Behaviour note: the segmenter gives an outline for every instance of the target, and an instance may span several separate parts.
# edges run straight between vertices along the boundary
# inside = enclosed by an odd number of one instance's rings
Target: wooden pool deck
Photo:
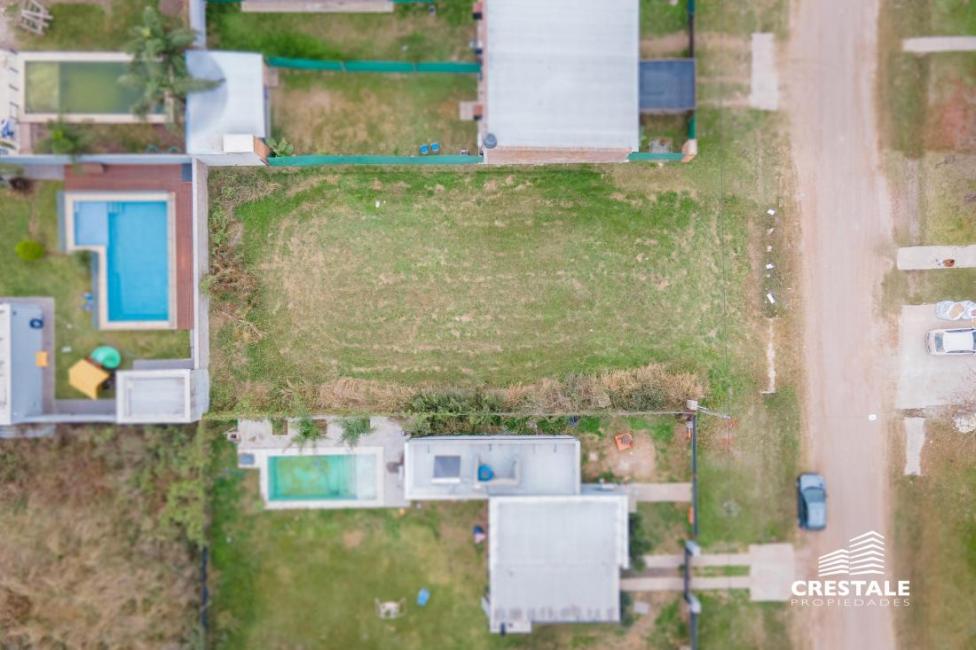
[[[64,177],[64,187],[66,191],[120,191],[171,192],[175,197],[176,323],[176,329],[187,330],[192,329],[194,321],[193,225],[192,183],[189,172],[184,172],[184,165],[179,164],[157,165],[118,165],[83,164],[65,166]]]

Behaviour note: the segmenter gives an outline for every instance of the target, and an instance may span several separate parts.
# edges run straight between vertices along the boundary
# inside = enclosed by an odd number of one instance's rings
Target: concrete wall
[[[209,273],[209,236],[208,225],[209,211],[208,188],[208,170],[206,165],[199,161],[195,161],[192,168],[194,241],[194,326],[191,338],[191,352],[194,369],[208,369],[209,362],[209,296],[200,288],[201,280]]]

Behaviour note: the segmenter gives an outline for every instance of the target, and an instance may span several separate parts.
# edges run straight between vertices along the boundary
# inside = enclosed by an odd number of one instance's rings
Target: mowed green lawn
[[[52,297],[55,302],[55,372],[57,397],[82,399],[83,395],[68,385],[68,368],[78,360],[88,356],[98,345],[112,345],[123,353],[123,368],[130,367],[134,359],[187,358],[190,352],[189,333],[184,331],[150,330],[135,331],[100,330],[95,327],[92,313],[83,309],[85,293],[93,291],[93,280],[88,261],[80,254],[66,254],[58,251],[58,224],[56,196],[61,187],[59,183],[37,183],[28,195],[0,189],[0,297]],[[32,239],[43,243],[47,252],[44,258],[36,261],[23,261],[14,252],[16,244],[23,239]]]
[[[245,292],[213,291],[213,409],[218,412],[289,407],[291,396],[341,378],[367,379],[408,386],[499,386],[610,368],[632,368],[657,360],[699,373],[721,389],[740,368],[728,347],[745,338],[746,317],[755,301],[742,299],[748,290],[747,226],[742,203],[725,204],[684,192],[655,192],[653,169],[605,170],[587,168],[442,170],[346,169],[307,171],[215,171],[212,175],[212,224],[228,223],[229,236],[216,235],[221,246],[237,246],[255,287]]]

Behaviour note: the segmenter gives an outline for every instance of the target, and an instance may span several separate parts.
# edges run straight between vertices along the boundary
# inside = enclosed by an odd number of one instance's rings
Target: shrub
[[[40,143],[38,151],[61,155],[67,155],[73,159],[87,152],[90,146],[90,141],[88,134],[75,125],[60,119],[49,126],[47,138]]]
[[[45,248],[43,244],[37,241],[25,239],[17,243],[15,247],[15,253],[21,260],[28,261],[34,261],[42,259],[45,255]]]
[[[455,391],[437,392],[426,391],[417,394],[410,400],[408,411],[417,415],[411,425],[413,435],[434,435],[456,433],[484,433],[488,430],[500,427],[503,419],[495,414],[505,410],[502,400],[497,396],[480,391]]]
[[[341,439],[349,446],[352,447],[356,445],[361,437],[371,432],[372,428],[369,417],[346,417],[338,421],[342,429]]]
[[[308,417],[303,417],[298,423],[295,439],[301,448],[307,443],[315,443],[323,437],[325,432],[325,427],[320,427],[320,424]]]
[[[272,138],[267,138],[266,143],[270,149],[273,157],[277,157],[290,156],[294,154],[295,149],[293,145],[283,138]]]

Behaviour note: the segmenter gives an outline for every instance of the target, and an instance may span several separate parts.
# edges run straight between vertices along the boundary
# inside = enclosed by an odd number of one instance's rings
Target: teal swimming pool
[[[274,456],[268,457],[268,498],[273,501],[292,500],[372,500],[377,498],[377,460],[375,455],[363,454],[329,454],[327,455]]]
[[[170,277],[169,206],[164,200],[121,200],[117,201],[76,199],[72,203],[73,208],[74,244],[78,247],[103,247],[105,268],[97,270],[105,276],[105,295],[101,297],[106,303],[108,323],[156,322],[168,322],[170,315]]]
[[[67,61],[29,60],[24,63],[25,107],[27,114],[87,115],[128,115],[141,95],[139,89],[119,83],[119,78],[128,71],[128,63],[120,61]]]

